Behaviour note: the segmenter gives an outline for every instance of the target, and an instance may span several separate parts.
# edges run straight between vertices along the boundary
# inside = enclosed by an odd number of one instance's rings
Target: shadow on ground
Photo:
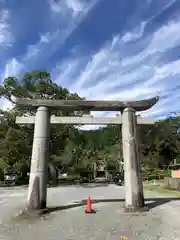
[[[92,188],[103,187],[107,187],[111,184],[107,183],[93,183],[89,184],[83,184],[79,185],[80,187],[87,188]]]
[[[171,201],[180,201],[180,198],[176,197],[172,198],[151,198],[145,199],[146,205],[149,209],[152,209],[164,204],[165,204]],[[71,204],[67,205],[57,206],[48,207],[47,212],[48,213],[64,210],[78,207],[85,206],[87,200],[80,200],[79,202],[75,202]],[[91,200],[92,204],[100,203],[115,202],[124,202],[124,199],[93,199]]]
[[[112,182],[99,182],[83,183],[76,183],[72,182],[72,183],[67,182],[63,182],[61,183],[60,183],[56,185],[51,184],[47,184],[47,188],[56,188],[64,186],[66,187],[70,186],[69,187],[73,186],[74,187],[93,188],[102,187],[109,187],[107,186],[112,185]],[[0,184],[0,188],[2,187],[3,189],[12,190],[16,188],[28,189],[28,185],[12,185],[8,184],[4,185],[5,184]]]

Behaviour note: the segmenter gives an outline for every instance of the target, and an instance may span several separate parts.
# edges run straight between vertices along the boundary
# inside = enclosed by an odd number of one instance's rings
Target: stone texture
[[[122,132],[123,146],[124,167],[125,189],[125,207],[128,209],[134,209],[142,207],[144,207],[144,200],[142,184],[142,180],[140,175],[139,154],[139,150],[137,140],[137,124],[136,120],[135,111],[134,109],[129,107],[124,110],[122,114],[123,118]]]
[[[45,107],[39,107],[37,110],[35,121],[34,135],[32,153],[31,164],[30,177],[28,195],[27,209],[33,210],[42,209],[46,207],[47,184],[47,166],[49,154],[49,142],[50,120],[50,114],[47,108]]]
[[[97,111],[119,111],[124,109],[128,107],[132,107],[137,111],[143,111],[148,109],[155,105],[159,99],[159,97],[155,97],[153,98],[144,100],[136,101],[96,101],[90,100],[92,101],[82,100],[53,100],[35,99],[19,98],[15,98],[14,101],[17,105],[20,105],[25,107],[31,107],[31,108],[35,107],[43,106],[68,110],[76,110]]]
[[[82,124],[89,125],[103,125],[109,124],[114,125],[118,125],[122,124],[122,118],[121,116],[113,117],[96,117],[86,116],[78,117],[74,117],[68,116],[70,117],[64,117],[66,116],[60,117],[52,116],[51,119],[51,124],[65,124],[78,125]],[[16,117],[16,123],[19,124],[34,124],[35,122],[35,117],[33,116],[30,116],[26,117]],[[141,124],[146,125],[154,124],[156,122],[155,119],[154,119],[150,117],[137,117],[137,124]]]

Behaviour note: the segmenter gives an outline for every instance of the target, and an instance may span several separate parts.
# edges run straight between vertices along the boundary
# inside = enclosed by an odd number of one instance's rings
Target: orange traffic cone
[[[92,209],[91,204],[91,200],[90,196],[88,196],[87,203],[87,208],[85,209],[85,213],[89,213],[87,214],[91,213],[95,213],[95,210]]]

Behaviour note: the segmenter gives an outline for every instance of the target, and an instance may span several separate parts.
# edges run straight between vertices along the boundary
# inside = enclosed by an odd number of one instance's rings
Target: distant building
[[[169,165],[169,169],[171,170],[171,177],[174,178],[180,178],[180,164],[171,164],[173,165]]]
[[[180,164],[174,164],[170,165],[166,168],[168,169],[170,174],[169,173],[170,177],[166,177],[165,179],[165,183],[168,188],[178,191],[180,191]]]

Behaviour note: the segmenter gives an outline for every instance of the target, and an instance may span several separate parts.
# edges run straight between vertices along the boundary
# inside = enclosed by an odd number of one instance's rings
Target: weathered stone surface
[[[90,116],[74,117],[58,117],[52,116],[51,119],[51,124],[64,124],[79,125],[83,124],[88,125],[107,125],[109,124],[114,125],[118,125],[122,124],[122,116],[112,117],[94,117]],[[19,124],[34,124],[35,122],[35,117],[33,116],[30,116],[26,117],[16,117],[16,123]],[[137,116],[137,124],[150,125],[155,123],[156,121],[156,120],[150,117],[141,117]]]
[[[139,156],[139,151],[137,143],[137,129],[135,111],[133,108],[126,108],[123,112],[123,119],[122,132],[123,146],[124,168],[125,174],[124,172],[125,180],[125,207],[129,209],[130,208],[134,209],[142,207],[144,207],[144,200],[142,184],[142,180],[140,175]]]
[[[40,207],[40,190],[39,177],[37,176],[34,178],[34,182],[31,190],[29,201],[27,207],[29,210],[32,209],[39,209]]]
[[[154,98],[137,101],[100,101],[72,100],[52,100],[36,99],[18,98],[14,98],[14,102],[18,105],[20,105],[26,107],[35,107],[44,106],[54,108],[58,108],[64,110],[77,110],[98,111],[120,111],[128,107],[132,107],[137,111],[143,111],[148,109],[157,103],[156,102],[160,99],[157,97]]]
[[[39,107],[37,111],[36,116],[34,132],[34,137],[32,151],[30,177],[28,195],[28,202],[27,204],[28,208],[38,210],[36,209],[41,209],[46,208],[47,183],[47,166],[49,155],[49,141],[50,115],[48,109],[45,107]]]
[[[148,212],[149,210],[149,208],[147,207],[137,207],[127,206],[125,207],[124,208],[124,212],[127,213],[131,213],[144,212]]]

